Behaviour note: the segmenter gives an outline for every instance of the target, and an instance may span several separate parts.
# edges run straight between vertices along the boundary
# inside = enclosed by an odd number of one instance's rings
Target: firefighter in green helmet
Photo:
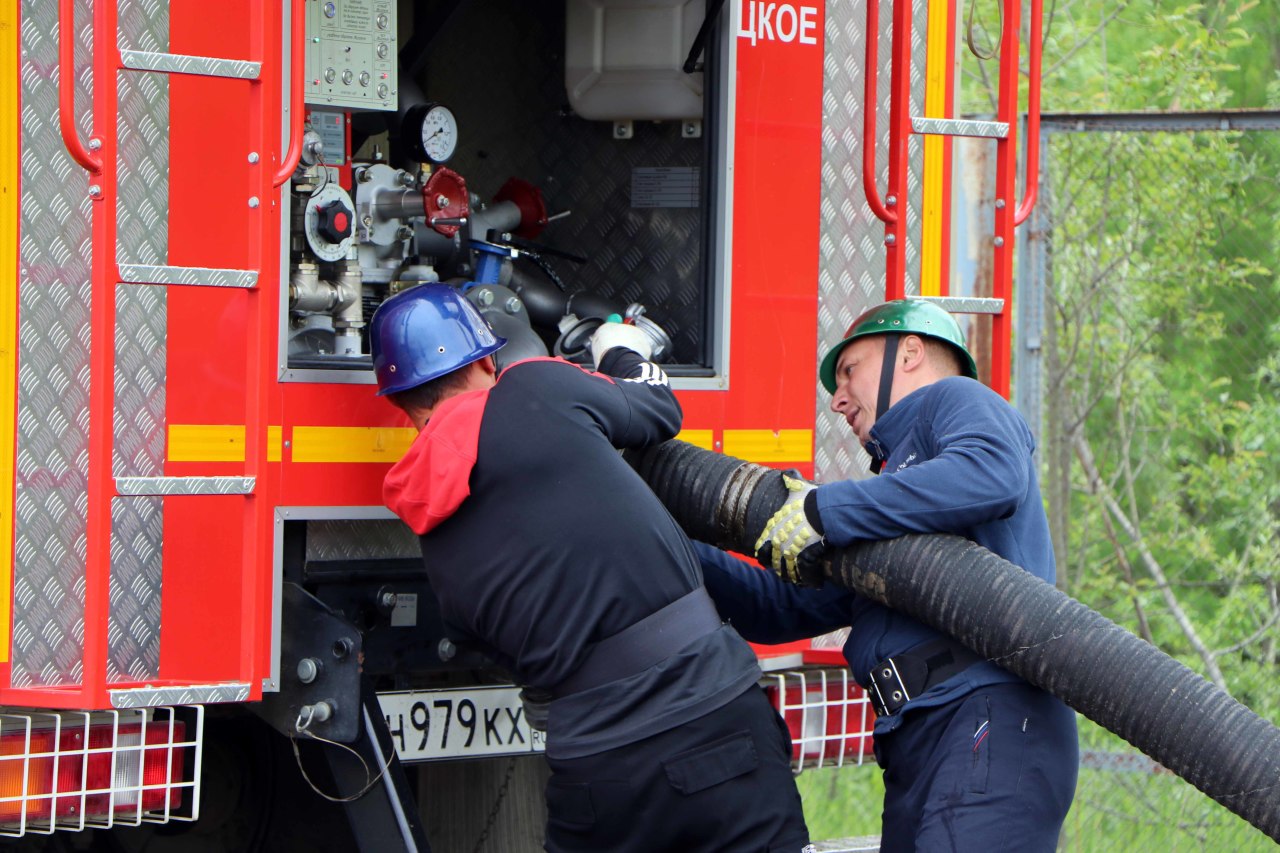
[[[818,485],[788,474],[789,497],[756,542],[757,559],[776,574],[759,571],[715,549],[699,546],[706,584],[721,611],[749,641],[776,644],[850,627],[843,654],[876,710],[875,745],[885,784],[881,851],[987,850],[1052,851],[1074,794],[1079,756],[1074,713],[1063,703],[916,620],[822,580],[824,549],[918,532],[963,535],[1052,584],[1056,571],[1034,460],[1034,441],[1025,421],[1007,401],[976,380],[975,365],[956,320],[935,303],[908,299],[884,303],[863,313],[825,354],[818,371],[822,386],[831,394],[830,409],[843,420],[869,455],[874,476]]]

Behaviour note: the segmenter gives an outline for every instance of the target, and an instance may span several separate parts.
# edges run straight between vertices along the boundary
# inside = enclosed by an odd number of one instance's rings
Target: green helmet
[[[966,346],[964,335],[955,319],[944,308],[925,300],[908,298],[887,302],[867,310],[852,323],[841,341],[828,351],[820,364],[819,377],[825,389],[834,394],[836,387],[835,369],[840,354],[847,345],[857,338],[890,333],[913,334],[945,341],[960,352],[963,375],[977,379],[976,365]]]

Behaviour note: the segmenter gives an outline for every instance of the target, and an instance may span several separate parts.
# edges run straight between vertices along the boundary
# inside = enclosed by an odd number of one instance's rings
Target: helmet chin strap
[[[891,393],[895,370],[896,356],[900,335],[895,333],[884,335],[885,341],[875,417],[878,423],[890,406]],[[871,468],[873,473],[878,474],[883,466],[883,460],[873,458]]]
[[[877,402],[876,415],[877,422],[883,416],[890,406],[891,393],[895,370],[896,356],[900,335],[896,334],[886,334]]]

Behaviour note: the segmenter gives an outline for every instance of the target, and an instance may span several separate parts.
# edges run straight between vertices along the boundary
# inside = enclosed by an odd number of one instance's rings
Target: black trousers
[[[881,853],[920,853],[924,851],[972,851],[976,853],[1052,853],[1056,848],[1059,832],[1073,799],[1079,763],[1075,713],[1058,699],[1026,684],[1005,683],[987,686],[946,705],[906,711],[901,727],[875,740],[877,757],[884,771],[885,791]]]
[[[548,820],[545,849],[554,853],[582,853],[676,851],[683,853],[735,851],[802,853],[809,842],[797,789],[790,769],[791,743],[785,725],[757,685],[752,687],[722,708],[677,728],[625,746],[583,758],[567,760],[547,759],[553,773],[547,787]]]

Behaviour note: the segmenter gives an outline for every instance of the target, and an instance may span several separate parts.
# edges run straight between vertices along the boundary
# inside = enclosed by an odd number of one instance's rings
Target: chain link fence
[[[1025,244],[1018,267],[1016,376],[1032,376],[1038,385],[1027,415],[1039,437],[1044,493],[1055,538],[1060,585],[1066,592],[1184,662],[1270,721],[1280,723],[1280,679],[1276,678],[1280,614],[1280,441],[1274,435],[1280,407],[1280,113],[1045,116],[1040,204],[1018,238]],[[1059,846],[1069,851],[1275,849],[1264,835],[1112,734],[1080,718],[1082,763],[1075,801]],[[808,772],[799,779],[814,838],[877,833],[883,788],[877,771]]]
[[[1045,118],[1042,204],[1026,238],[1041,260],[1020,271],[1020,299],[1044,297],[1041,448],[1045,493],[1056,538],[1060,587],[1179,659],[1270,721],[1280,721],[1280,680],[1276,680],[1280,522],[1276,423],[1280,330],[1280,254],[1277,250],[1280,190],[1280,114],[1219,113]],[[1272,849],[1272,842],[1181,780],[1138,758],[1118,738],[1082,720],[1085,761],[1062,847],[1071,850],[1135,849],[1156,844],[1173,849]]]

